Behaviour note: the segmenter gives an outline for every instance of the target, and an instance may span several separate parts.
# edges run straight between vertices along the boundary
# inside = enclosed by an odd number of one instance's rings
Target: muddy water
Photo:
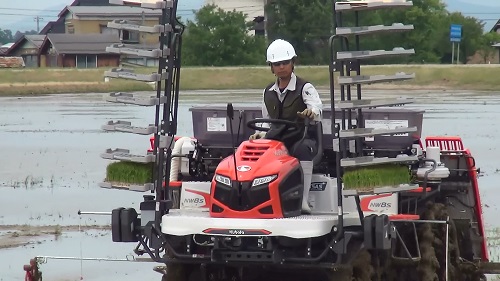
[[[79,233],[65,233],[58,237],[52,236],[44,236],[36,237],[33,244],[22,247],[0,250],[0,281],[24,280],[23,265],[28,263],[30,258],[42,255],[50,257],[46,262],[40,265],[44,280],[63,281],[89,280],[96,281],[123,280],[161,280],[161,275],[153,271],[154,263],[110,261],[82,261],[49,259],[52,257],[95,257],[121,260],[133,255],[133,245],[127,244],[110,243],[112,235],[106,231],[87,231]]]
[[[100,127],[110,120],[124,120],[140,126],[154,122],[154,108],[106,103],[101,94],[62,95],[32,98],[0,98],[0,225],[26,224],[33,225],[88,225],[109,223],[109,216],[77,216],[78,210],[89,211],[109,211],[116,207],[137,207],[143,194],[139,193],[101,189],[96,185],[105,177],[105,167],[110,162],[98,156],[108,148],[128,148],[134,153],[144,153],[149,147],[149,137],[128,134],[103,132]],[[416,103],[407,107],[425,109],[423,135],[458,135],[462,137],[465,145],[470,148],[483,175],[479,178],[483,202],[485,219],[489,229],[500,227],[500,221],[494,218],[498,211],[500,194],[497,190],[500,179],[500,167],[498,141],[500,134],[497,124],[500,117],[500,94],[491,93],[433,92],[426,91],[406,93],[394,91],[370,91],[369,95],[375,97],[391,96],[415,98]],[[0,250],[0,280],[23,280],[22,265],[35,255],[49,255],[123,258],[132,251],[135,245],[112,243],[109,233],[102,231],[93,233],[65,233],[58,237],[44,236],[34,239],[34,244],[12,249]],[[151,270],[154,264],[112,262],[70,261],[50,260],[42,268],[46,280],[79,280],[83,272],[83,280],[109,280],[113,278],[123,280],[159,280],[158,275]],[[236,103],[258,105],[260,96],[259,91],[200,91],[183,93],[179,111],[179,135],[192,135],[192,122],[189,106],[202,104],[223,104],[229,101]],[[323,92],[324,102],[328,105],[328,95]]]

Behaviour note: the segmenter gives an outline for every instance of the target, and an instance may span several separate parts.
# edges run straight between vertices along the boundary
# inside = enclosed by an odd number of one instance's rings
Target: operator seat
[[[321,162],[323,154],[323,135],[322,122],[318,121],[314,121],[316,122],[313,122],[309,125],[308,136],[316,142],[316,149],[315,154],[312,160],[314,166],[318,165]]]
[[[299,155],[295,150],[300,146],[302,142],[306,142],[310,145],[313,140],[312,149],[313,149],[312,153],[312,157],[311,161],[313,162],[313,166],[320,164],[323,154],[323,137],[322,122],[315,121],[310,123],[308,128],[307,135],[306,139],[297,141],[291,148],[290,154],[295,157],[299,157]]]
[[[274,140],[283,141],[289,150],[292,156],[296,156],[294,154],[295,147],[301,143],[300,139],[302,138],[303,134],[301,131],[286,131],[284,126],[279,126],[271,125],[271,130],[268,131],[264,139],[269,139]],[[314,166],[319,164],[321,162],[323,154],[323,136],[322,121],[312,121],[309,125],[307,135],[307,139],[314,140],[315,142],[313,154],[314,154],[312,161]],[[289,145],[289,140],[295,143],[292,148]]]

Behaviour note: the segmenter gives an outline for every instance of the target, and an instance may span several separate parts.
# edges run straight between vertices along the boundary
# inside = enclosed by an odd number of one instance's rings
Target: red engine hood
[[[298,160],[290,155],[282,142],[271,140],[252,140],[250,141],[245,141],[240,145],[235,154],[236,156],[236,168],[238,176],[236,180],[235,171],[235,167],[234,160],[232,155],[224,159],[219,165],[215,173],[228,177],[232,180],[243,181],[251,181],[256,178],[272,175],[278,175],[281,170],[290,170],[290,166],[296,165]]]

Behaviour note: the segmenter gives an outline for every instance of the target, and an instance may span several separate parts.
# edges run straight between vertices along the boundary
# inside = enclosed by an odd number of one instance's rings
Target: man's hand
[[[297,112],[297,114],[303,118],[307,118],[314,119],[314,118],[316,114],[310,109],[305,109],[305,110],[301,112]]]
[[[265,132],[260,132],[256,133],[250,136],[249,139],[249,140],[253,140],[257,139],[264,138],[266,134]]]

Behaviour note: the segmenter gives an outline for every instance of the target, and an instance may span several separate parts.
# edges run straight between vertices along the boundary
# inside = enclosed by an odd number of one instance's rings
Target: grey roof
[[[108,6],[113,5],[109,3],[109,0],[76,0],[70,5],[73,6]]]
[[[28,41],[31,43],[38,49],[41,47],[44,41],[46,36],[44,35],[24,35],[20,37],[19,38],[11,47],[7,49],[6,53],[3,54],[5,55],[9,55],[13,52],[20,46],[25,42]]]
[[[0,56],[6,55],[9,49],[10,48],[0,47]]]
[[[46,36],[44,35],[25,35],[25,38],[31,42],[39,49],[45,39]]]
[[[492,32],[496,32],[500,27],[500,18],[493,26],[491,30],[489,31]]]
[[[52,43],[53,48],[60,54],[106,54],[106,47],[107,47],[115,43],[120,43],[118,35],[98,34],[47,34],[48,41]]]
[[[49,33],[65,33],[65,26],[64,19],[65,18],[61,17],[56,21],[52,21],[48,22],[45,26],[40,32],[39,34],[43,34],[45,35]]]
[[[112,17],[129,16],[141,16],[144,11],[145,16],[161,16],[163,11],[159,10],[143,9],[144,8],[125,6],[67,6],[67,9],[73,14],[79,17],[92,16]]]

